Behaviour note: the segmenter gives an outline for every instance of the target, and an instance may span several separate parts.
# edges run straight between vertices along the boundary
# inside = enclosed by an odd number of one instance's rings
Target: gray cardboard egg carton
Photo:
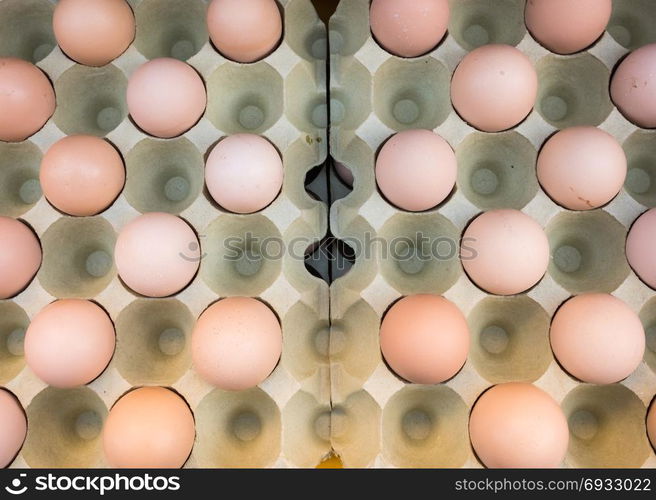
[[[137,19],[137,39],[123,55],[102,69],[74,64],[55,45],[50,26],[53,4],[47,0],[0,0],[2,55],[15,55],[36,61],[52,80],[57,94],[57,110],[42,130],[21,144],[0,143],[1,214],[21,218],[34,228],[44,246],[44,264],[32,284],[17,297],[0,303],[0,384],[15,393],[28,413],[28,438],[12,467],[105,467],[100,432],[109,408],[132,386],[167,385],[182,394],[195,414],[198,438],[186,467],[287,467],[314,466],[329,452],[330,392],[327,357],[328,286],[307,273],[302,257],[264,258],[258,242],[270,237],[288,244],[296,239],[308,246],[326,233],[327,206],[309,196],[304,187],[305,174],[326,158],[326,33],[310,2],[303,0],[280,0],[286,35],[278,48],[259,63],[244,65],[225,60],[208,41],[204,15],[207,4],[205,0],[129,0]],[[192,367],[189,342],[195,320],[214,300],[231,295],[255,296],[267,302],[281,319],[284,339],[282,360],[269,378],[253,390],[226,393],[201,380]],[[22,331],[38,311],[56,298],[90,298],[104,307],[117,326],[117,350],[107,370],[88,386],[69,390],[50,389],[26,367],[22,354]],[[112,256],[117,234],[128,221],[147,211],[167,211],[181,216],[197,230],[204,256],[197,277],[180,293],[165,299],[143,299],[126,288],[118,278]],[[95,217],[75,218],[62,215],[39,194],[38,171],[41,155],[58,139],[77,132],[104,136],[121,151],[127,167],[126,189],[109,209]],[[263,134],[278,148],[284,159],[285,178],[282,193],[270,206],[255,215],[228,214],[213,203],[203,188],[204,156],[221,137],[240,132]],[[125,93],[128,76],[151,57],[172,56],[186,60],[202,75],[208,90],[208,108],[198,124],[179,138],[166,141],[146,136],[128,117]],[[223,239],[242,235],[237,261],[226,259]]]
[[[647,407],[656,394],[655,292],[642,283],[630,269],[624,255],[624,238],[632,222],[656,201],[649,184],[656,166],[656,132],[639,130],[619,113],[608,98],[608,79],[617,61],[629,51],[607,32],[589,50],[570,56],[551,55],[524,30],[522,1],[452,0],[449,34],[437,48],[421,58],[404,59],[390,55],[376,43],[369,31],[368,0],[342,0],[329,25],[331,77],[331,156],[351,169],[356,180],[352,193],[331,173],[334,202],[330,215],[331,232],[346,242],[365,241],[351,270],[331,285],[331,368],[333,412],[332,445],[347,467],[482,467],[470,446],[467,428],[469,411],[478,396],[492,384],[513,380],[533,381],[560,402],[569,420],[572,439],[563,467],[656,467],[656,458],[646,436],[644,421]],[[648,334],[645,361],[622,383],[603,387],[579,383],[564,372],[553,358],[548,339],[549,321],[560,304],[570,296],[585,291],[611,292],[640,314]],[[482,211],[494,208],[519,208],[545,226],[553,254],[546,277],[527,293],[507,298],[490,296],[475,286],[463,272],[456,249],[429,260],[418,258],[416,233],[458,242],[467,223]],[[471,351],[462,371],[444,384],[429,386],[409,384],[397,377],[382,360],[378,339],[379,320],[397,298],[414,293],[439,293],[456,303],[468,319],[472,335]],[[580,124],[595,125],[612,134],[626,148],[630,171],[625,189],[605,207],[588,212],[570,212],[556,205],[540,190],[535,174],[535,160],[542,143],[557,129]],[[495,134],[479,133],[460,118],[449,103],[450,76],[463,56],[475,46],[492,42],[514,44],[536,65],[540,81],[536,109],[512,131]],[[397,131],[412,128],[430,128],[447,140],[457,153],[459,172],[457,186],[450,199],[437,208],[423,213],[407,213],[389,204],[376,189],[374,170],[375,154],[383,142]],[[617,1],[609,30],[627,46],[649,43],[656,36],[652,23],[656,14],[654,2]],[[382,253],[389,242],[408,237],[403,251]],[[364,255],[367,234],[384,241]]]

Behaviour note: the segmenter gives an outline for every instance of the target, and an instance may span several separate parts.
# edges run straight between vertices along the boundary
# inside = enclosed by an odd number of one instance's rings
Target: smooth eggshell
[[[619,65],[612,78],[610,88],[611,97],[615,104],[626,118],[635,124],[643,128],[656,128],[656,42],[642,47],[629,54]]]
[[[110,411],[103,430],[103,444],[105,456],[111,467],[120,468],[181,468],[189,456],[195,439],[195,425],[193,416],[187,404],[179,395],[168,389],[160,387],[142,387],[127,393],[118,400]]]
[[[403,378],[413,383],[426,384],[440,383],[453,377],[465,363],[470,345],[469,329],[465,317],[455,304],[440,296],[421,294],[404,297],[393,305],[383,318],[380,330],[380,342],[382,354],[393,371]]]
[[[283,165],[279,153],[271,143],[262,137],[252,134],[234,134],[219,142],[211,152],[207,160],[205,175],[207,187],[213,199],[226,210],[243,214],[259,211],[269,205],[277,196],[281,190],[283,179]]]
[[[616,196],[623,186],[627,172],[627,161],[623,148],[612,135],[594,127],[582,126],[564,129],[553,135],[545,144],[539,154],[537,165],[537,173],[540,184],[551,198],[564,207],[573,210],[590,210],[606,204]]]
[[[60,388],[71,388],[89,383],[99,376],[107,366],[113,355],[115,346],[115,333],[112,321],[99,306],[90,301],[77,299],[64,299],[53,302],[42,309],[33,319],[26,332],[24,346],[26,363],[37,376],[49,385]]]
[[[464,268],[471,280],[487,292],[500,295],[510,295],[520,293],[530,288],[538,282],[546,272],[549,262],[550,253],[548,240],[541,226],[529,216],[519,211],[510,209],[499,209],[485,212],[472,221],[465,231],[461,246],[461,257]]]
[[[40,182],[45,196],[56,208],[68,214],[78,216],[89,216],[97,214],[109,207],[122,190],[125,180],[125,171],[122,159],[117,150],[105,140],[94,136],[78,135],[65,137],[52,145],[42,159],[40,171]]]
[[[576,296],[564,303],[558,310],[553,319],[550,332],[551,345],[555,356],[564,369],[573,376],[585,382],[597,384],[608,384],[618,382],[631,374],[642,361],[645,347],[645,334],[640,319],[625,303],[609,294],[591,293]]]
[[[26,436],[27,430],[27,423],[24,411],[20,404],[13,395],[6,390],[0,389],[0,468],[6,467],[12,462],[22,446]]]
[[[372,0],[370,10],[370,22],[372,33],[380,45],[390,53],[404,57],[415,57],[425,54],[437,46],[444,36],[447,30],[450,12],[448,0],[414,0],[410,2],[406,0]]]
[[[278,6],[274,0],[213,0],[208,8],[207,17],[207,24],[210,37],[217,50],[230,59],[242,63],[250,63],[263,58],[275,49],[282,36],[282,19]]]
[[[128,3],[124,0],[59,0],[55,9],[53,19],[53,29],[57,42],[63,51],[72,59],[82,64],[92,66],[104,66],[119,56],[129,47],[135,36],[135,21],[133,13]]]
[[[482,394],[476,402],[471,412],[469,426],[471,443],[479,459],[489,468],[554,468],[560,466],[565,457],[569,440],[569,431],[566,417],[557,402],[544,391],[528,383],[511,382],[494,386]]]
[[[130,114],[139,127],[149,134],[163,138],[172,138],[185,132],[195,125],[205,110],[207,99],[205,87],[201,78],[191,66],[184,62],[170,58],[158,58],[143,64],[130,76],[127,91],[127,103]]]
[[[336,172],[339,177],[344,183],[350,187],[352,187],[354,182],[354,177],[353,173],[350,168],[345,165],[345,164],[335,160],[333,160],[333,165]]]
[[[455,185],[457,174],[457,164],[455,155],[451,147],[442,137],[428,130],[415,129],[399,132],[387,141],[381,149],[376,160],[375,173],[377,184],[383,194],[392,204],[409,211],[422,211],[435,207],[447,198]]]
[[[268,306],[256,299],[244,297],[228,297],[213,304],[199,317],[192,334],[192,357],[196,371],[207,381],[224,390],[242,390],[254,387],[264,381],[277,365],[282,349],[282,332],[278,319]]]
[[[529,0],[526,5],[525,18],[526,26],[536,40],[548,49],[559,54],[569,54],[580,51],[594,43],[603,33],[610,19],[612,10],[612,0]]]
[[[190,226],[183,220],[171,214],[154,212],[141,215],[130,222],[120,231],[115,248],[115,260],[119,275],[126,285],[136,292],[149,297],[165,297],[180,291],[191,282],[199,267],[201,256],[200,246],[196,235]]]
[[[0,299],[10,298],[22,291],[31,281],[41,265],[42,253],[38,239],[29,227],[16,219],[0,216]]]
[[[56,103],[54,89],[45,74],[35,65],[17,58],[0,58],[0,141],[6,141],[15,142],[24,140],[41,129],[54,112]]]
[[[536,100],[538,84],[537,74],[531,62],[526,55],[513,46],[495,44],[480,47],[467,54],[457,67],[451,82],[451,97],[454,108],[464,120],[478,129],[488,132],[496,132],[508,129],[518,124],[531,112]]]
[[[651,406],[648,412],[646,423],[647,428],[648,436],[652,445],[656,451],[656,405],[652,402]]]
[[[656,253],[656,209],[650,209],[639,217],[632,226],[628,234],[626,244],[626,255],[628,262],[636,274],[650,287],[656,289]]]

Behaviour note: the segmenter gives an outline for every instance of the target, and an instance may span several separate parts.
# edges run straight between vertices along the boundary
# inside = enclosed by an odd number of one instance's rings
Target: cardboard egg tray
[[[326,57],[326,31],[308,0],[279,0],[284,19],[284,39],[273,53],[255,64],[237,64],[222,57],[209,42],[205,24],[206,0],[130,0],[137,22],[137,39],[121,57],[101,68],[85,67],[67,58],[56,45],[50,25],[54,3],[47,0],[0,0],[0,56],[19,56],[36,63],[52,80],[57,96],[57,112],[38,133],[21,143],[0,143],[0,214],[22,219],[36,231],[43,247],[43,264],[35,280],[18,297],[0,302],[0,384],[14,393],[26,410],[29,428],[26,442],[11,467],[105,467],[100,430],[111,406],[130,388],[143,385],[169,386],[183,396],[195,415],[197,437],[186,467],[299,467],[316,465],[330,450],[330,384],[326,349],[329,326],[328,284],[306,272],[302,256],[306,248],[295,248],[300,257],[265,258],[261,241],[305,242],[306,247],[321,239],[327,230],[327,206],[307,193],[304,184],[307,172],[325,161],[327,152]],[[190,334],[196,319],[216,299],[235,295],[255,296],[268,303],[280,318],[284,336],[282,360],[269,378],[258,387],[247,391],[223,392],[206,383],[194,372],[190,355]],[[22,337],[30,319],[52,300],[74,297],[94,300],[104,308],[116,325],[117,349],[108,368],[90,385],[66,391],[45,386],[26,365],[22,354]],[[121,227],[142,213],[156,211],[175,213],[190,223],[197,231],[203,255],[198,275],[186,289],[170,298],[155,299],[139,297],[120,282],[113,261],[113,247]],[[126,164],[127,184],[113,206],[96,217],[68,217],[55,210],[39,192],[38,173],[41,156],[54,142],[66,135],[84,133],[105,137],[120,151]],[[221,137],[242,132],[261,134],[270,140],[283,156],[285,176],[281,195],[263,211],[248,216],[226,213],[212,201],[204,188],[204,157]],[[208,91],[208,108],[198,124],[179,138],[163,140],[146,135],[129,119],[125,96],[128,77],[147,59],[172,56],[186,61],[202,75]],[[238,259],[227,258],[223,240],[241,236]]]
[[[329,24],[331,125],[330,140],[332,158],[350,168],[356,178],[352,192],[332,173],[331,231],[357,254],[352,269],[331,284],[331,320],[330,369],[333,410],[332,439],[334,449],[347,467],[481,467],[469,443],[468,415],[478,396],[493,384],[510,381],[531,381],[555,397],[568,417],[571,441],[563,467],[656,467],[656,457],[645,432],[646,409],[656,394],[656,294],[629,269],[624,253],[625,235],[635,219],[656,201],[656,132],[638,129],[618,112],[608,96],[609,77],[617,63],[630,49],[655,41],[656,3],[648,1],[616,0],[608,31],[588,50],[569,56],[553,55],[528,35],[523,22],[524,0],[452,0],[449,33],[437,48],[423,57],[404,59],[389,54],[372,38],[369,28],[369,0],[342,0]],[[553,358],[548,337],[550,321],[557,308],[571,295],[592,291],[613,293],[641,316],[648,338],[644,361],[632,375],[617,385],[599,386],[581,383],[568,375]],[[453,301],[467,317],[471,332],[471,350],[464,368],[447,383],[429,386],[410,384],[397,377],[382,360],[378,338],[380,321],[388,307],[401,296],[417,293],[440,294]],[[495,208],[519,208],[544,226],[552,253],[547,275],[527,293],[508,297],[491,296],[478,288],[467,277],[458,258],[458,246],[464,228],[478,213]],[[613,135],[625,147],[630,169],[624,190],[605,207],[577,213],[560,208],[540,189],[535,172],[536,156],[542,144],[555,130],[581,124],[597,126]],[[527,119],[509,132],[480,133],[463,121],[451,106],[449,89],[452,73],[468,51],[487,42],[515,45],[531,59],[540,78],[537,104]],[[415,128],[431,129],[447,140],[456,152],[459,174],[452,197],[435,209],[420,213],[405,212],[389,204],[377,190],[374,173],[375,156],[380,147],[394,132]],[[419,246],[436,243],[437,252],[428,253]],[[430,239],[421,243],[418,234]]]

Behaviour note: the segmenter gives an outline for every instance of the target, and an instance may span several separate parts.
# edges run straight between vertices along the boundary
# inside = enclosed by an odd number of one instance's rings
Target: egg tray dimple
[[[100,435],[109,408],[132,386],[159,385],[171,387],[186,399],[196,419],[196,441],[186,467],[304,467],[316,465],[330,450],[330,385],[326,352],[315,339],[328,329],[328,285],[306,271],[302,256],[305,248],[296,248],[296,255],[268,258],[245,243],[236,243],[245,259],[228,260],[222,246],[226,238],[249,234],[258,238],[274,238],[286,245],[298,240],[306,246],[320,240],[327,231],[327,207],[304,191],[306,172],[325,161],[327,152],[326,59],[326,29],[307,0],[279,0],[284,20],[284,36],[279,46],[262,61],[243,65],[225,59],[209,42],[205,25],[206,0],[129,0],[137,21],[136,41],[115,61],[98,69],[79,65],[65,56],[55,44],[50,25],[54,0],[0,0],[0,56],[15,56],[34,61],[52,80],[58,98],[55,114],[37,134],[18,144],[0,143],[0,214],[21,218],[33,228],[42,242],[44,258],[40,271],[27,289],[11,300],[0,301],[0,383],[18,397],[28,416],[28,436],[12,467],[106,467]],[[189,344],[193,323],[212,302],[231,295],[254,296],[268,303],[280,318],[283,331],[283,355],[275,371],[259,386],[248,391],[224,392],[203,381],[192,367]],[[117,346],[113,359],[101,376],[85,387],[63,390],[45,386],[25,364],[20,339],[31,318],[52,300],[71,297],[93,299],[105,309],[117,327]],[[173,297],[161,299],[142,298],[122,285],[113,262],[113,247],[120,229],[140,213],[160,210],[178,215],[194,226],[204,254],[199,272],[191,284]],[[108,210],[94,217],[75,218],[62,215],[39,193],[38,166],[43,153],[58,139],[78,132],[106,137],[120,152],[127,166],[126,188]],[[229,214],[214,204],[204,188],[204,160],[211,147],[224,136],[244,132],[262,134],[282,153],[285,174],[282,192],[272,204],[255,215]],[[208,92],[208,108],[198,123],[179,138],[163,140],[146,135],[128,117],[125,93],[129,76],[150,58],[171,56],[185,60],[201,74]]]
[[[644,415],[656,392],[654,337],[656,322],[656,294],[629,269],[624,253],[624,240],[631,223],[649,207],[656,205],[653,193],[656,132],[639,129],[625,119],[609,100],[608,84],[614,66],[629,51],[612,37],[630,47],[656,41],[656,34],[648,21],[656,16],[654,3],[616,0],[608,31],[587,51],[568,56],[553,55],[532,38],[523,25],[524,0],[452,0],[449,32],[438,48],[419,58],[402,59],[381,49],[369,32],[369,0],[342,0],[329,25],[331,122],[330,136],[331,156],[351,169],[356,180],[352,192],[331,172],[333,203],[330,213],[330,230],[358,254],[351,270],[331,284],[331,371],[333,412],[332,445],[347,467],[482,467],[470,445],[467,426],[470,409],[480,394],[493,384],[514,380],[531,381],[554,397],[564,409],[570,426],[570,445],[563,467],[656,467],[656,457],[646,435]],[[625,381],[608,386],[585,385],[566,374],[553,357],[548,339],[549,323],[558,306],[571,295],[587,291],[609,292],[626,302],[642,319],[648,333],[645,360]],[[472,343],[468,359],[461,371],[443,385],[427,386],[406,383],[394,374],[382,359],[378,337],[381,317],[398,297],[415,293],[438,293],[453,301],[469,320]],[[457,249],[464,228],[478,213],[495,208],[519,208],[544,226],[552,249],[548,274],[528,292],[512,297],[494,297],[476,288],[463,271]],[[623,143],[630,164],[626,187],[607,206],[587,212],[570,212],[558,206],[539,188],[534,168],[540,146],[557,129],[581,124],[599,126]],[[484,43],[512,43],[533,61],[540,79],[536,107],[520,125],[501,133],[481,133],[464,122],[453,109],[449,96],[450,78],[457,65],[469,50]],[[381,144],[397,131],[427,127],[447,139],[458,157],[458,178],[453,195],[438,208],[420,213],[404,212],[389,204],[377,190],[374,173],[375,156]],[[454,248],[428,260],[411,253],[417,232],[429,238],[445,237],[455,242]],[[389,242],[404,238],[410,251],[401,259]],[[378,237],[379,244],[366,244]]]

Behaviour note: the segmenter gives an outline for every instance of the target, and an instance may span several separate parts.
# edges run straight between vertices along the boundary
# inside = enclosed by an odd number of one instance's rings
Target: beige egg
[[[67,54],[70,58],[82,64],[92,66],[104,66],[121,55],[131,44],[135,36],[135,19],[129,4],[124,0],[59,0],[54,11],[53,22],[53,28],[56,39],[63,52]]]
[[[544,391],[528,383],[511,382],[494,386],[482,394],[476,402],[471,411],[469,425],[471,443],[479,459],[489,468],[552,468],[559,467],[565,457],[569,440],[569,432],[567,420],[558,403]]]
[[[656,289],[656,260],[654,256],[656,252],[656,209],[650,209],[644,213],[633,223],[627,237],[626,246],[626,256],[629,264],[636,274],[650,287]]]
[[[179,395],[168,389],[160,387],[142,387],[129,392],[120,398],[111,409],[103,428],[103,445],[105,456],[111,467],[118,468],[181,468],[191,453],[195,437],[195,425],[192,413],[187,404]]]
[[[585,382],[597,384],[608,384],[618,382],[632,374],[642,361],[645,348],[645,333],[638,315],[619,299],[609,294],[589,293],[576,296],[567,301],[559,308],[552,321],[550,332],[551,345],[555,356],[563,368],[573,376]]]
[[[421,384],[432,384],[444,382],[457,374],[466,361],[470,343],[469,329],[465,317],[455,304],[441,296],[425,294],[406,296],[394,304],[384,316],[380,329],[380,346],[384,358],[394,372],[410,382]]]
[[[429,130],[414,129],[400,132],[391,137],[381,149],[376,160],[375,170],[376,182],[382,193],[391,203],[402,209],[412,211],[421,211],[433,208],[445,200],[454,188],[457,175],[457,164],[455,154],[450,145],[440,136]]]
[[[273,145],[263,137],[252,134],[234,134],[220,141],[212,150],[207,160],[205,173],[206,185],[213,199],[222,207],[229,211],[243,214],[256,212],[265,208],[277,197],[282,187],[283,179],[283,165],[280,155]]]
[[[538,81],[536,71],[527,56],[513,46],[494,44],[480,47],[468,53],[456,68],[451,83],[451,98],[454,108],[463,119],[474,127],[486,132],[499,132],[513,127],[521,122],[532,111],[537,95]]]
[[[35,65],[17,58],[0,58],[0,140],[12,142],[22,141],[39,131],[53,114],[55,109],[55,93],[52,85],[45,74]]]
[[[115,246],[115,260],[119,276],[127,286],[136,292],[149,297],[163,297],[175,294],[187,286],[197,273],[202,256],[199,241],[192,228],[184,220],[171,214],[155,212],[145,214],[134,219],[121,230]]]
[[[64,299],[53,302],[42,309],[33,319],[26,332],[24,346],[26,363],[37,376],[49,385],[60,388],[71,388],[90,383],[104,371],[113,355],[115,346],[115,333],[113,324],[105,311],[93,302],[76,299]]]
[[[250,63],[263,58],[274,50],[282,37],[282,19],[278,5],[274,0],[212,0],[207,13],[207,24],[210,37],[217,50],[230,59],[242,63]]]
[[[603,34],[610,19],[612,10],[612,0],[530,0],[526,3],[525,17],[526,26],[535,39],[548,49],[559,54],[571,54],[582,50],[591,45]]]
[[[656,405],[652,402],[648,412],[646,423],[648,435],[651,443],[656,451]]]
[[[282,331],[277,317],[268,306],[256,299],[245,297],[229,297],[214,303],[202,313],[196,324],[192,334],[192,356],[195,369],[204,379],[222,389],[229,390],[243,390],[257,386],[267,378],[276,366],[280,358],[282,350]]]
[[[485,291],[499,295],[511,295],[523,292],[538,283],[546,272],[549,263],[550,253],[548,240],[541,226],[529,216],[519,211],[510,209],[499,209],[486,212],[475,218],[465,230],[461,243],[461,258],[463,266],[470,279]]]
[[[39,241],[31,229],[20,221],[12,218],[0,216],[0,299],[11,298],[23,290],[32,280],[40,267],[42,259],[42,253]]]
[[[141,65],[129,78],[127,93],[127,104],[131,116],[139,127],[149,134],[162,138],[172,138],[180,135],[194,126],[202,116],[207,103],[207,97],[204,83],[196,70],[186,63],[172,58],[158,58]]]
[[[381,46],[389,52],[402,57],[417,57],[430,51],[438,45],[446,33],[449,21],[450,12],[448,0],[414,0],[410,2],[406,0],[372,0],[370,8],[370,20],[371,30],[375,38]]]
[[[642,128],[656,128],[656,42],[641,47],[628,55],[620,64],[613,75],[610,87],[611,96],[613,101],[623,115],[632,122]]]
[[[18,400],[8,391],[4,389],[0,389],[0,469],[10,465],[20,450],[26,437],[27,429],[27,422],[24,411]]]
[[[594,127],[582,126],[564,129],[553,135],[544,145],[539,154],[537,165],[537,176],[542,187],[553,200],[564,207],[573,210],[588,210],[600,207],[611,201],[621,190],[627,174],[627,161],[623,148],[612,135]]]
[[[121,156],[115,148],[105,140],[94,136],[76,135],[63,138],[52,145],[43,157],[40,170],[40,183],[47,200],[64,213],[77,216],[89,216],[97,214],[110,206],[121,192],[125,182],[125,170]]]

